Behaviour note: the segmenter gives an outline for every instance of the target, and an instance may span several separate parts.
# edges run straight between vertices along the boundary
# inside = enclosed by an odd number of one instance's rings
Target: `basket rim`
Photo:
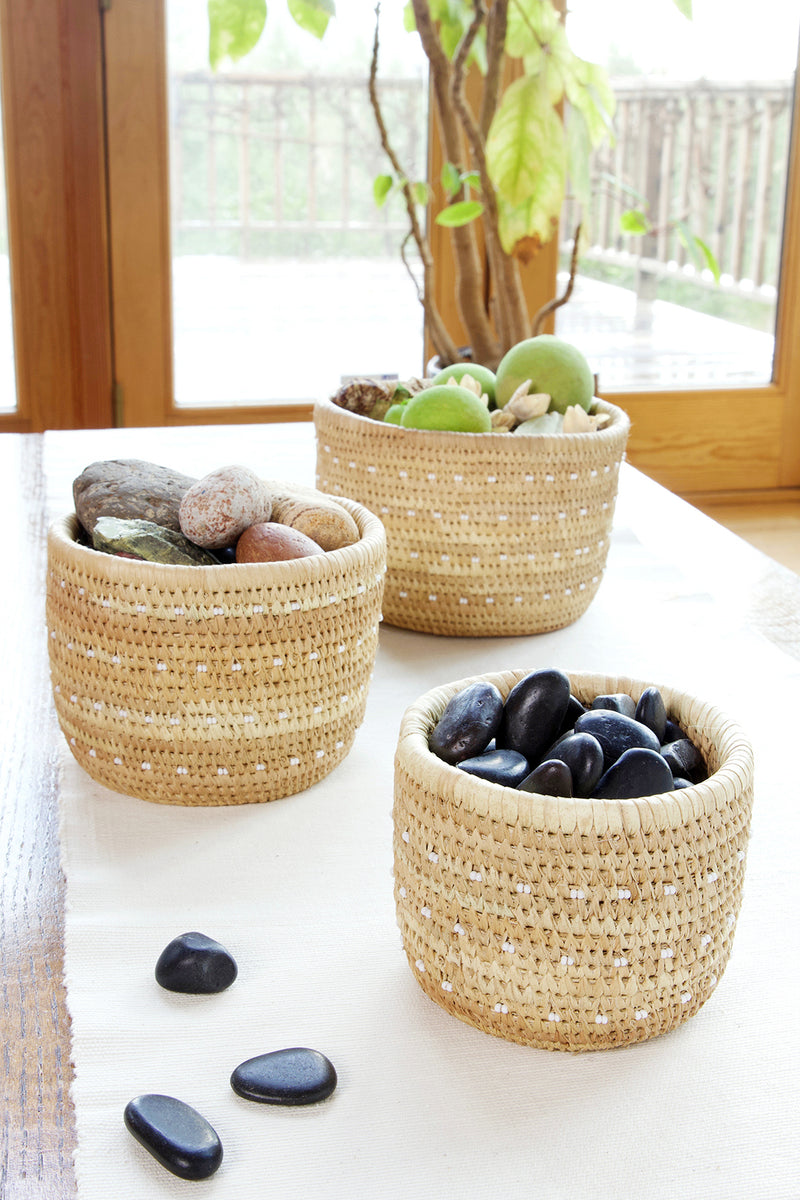
[[[616,444],[621,437],[627,438],[630,428],[630,417],[623,409],[596,396],[594,400],[597,410],[608,413],[612,419],[606,426],[598,430],[580,433],[520,434],[514,431],[464,432],[444,430],[429,430],[407,429],[352,412],[337,405],[329,398],[315,400],[314,406],[315,425],[318,416],[340,417],[343,422],[374,430],[376,435],[387,439],[389,444],[434,439],[443,445],[473,445],[483,439],[503,439],[503,446],[517,444],[528,453],[533,446],[545,450],[585,443],[588,438],[599,447],[607,443]]]
[[[743,729],[722,709],[675,687],[623,676],[565,670],[577,697],[628,691],[636,699],[647,686],[658,686],[669,712],[686,717],[691,713],[718,751],[721,760],[718,769],[703,782],[675,791],[634,799],[561,798],[526,792],[473,777],[435,756],[428,748],[429,730],[451,697],[473,682],[494,682],[505,696],[513,685],[538,667],[476,674],[430,689],[407,707],[402,718],[395,757],[395,769],[404,768],[425,781],[426,788],[446,805],[478,817],[487,817],[506,825],[564,833],[632,833],[655,828],[677,828],[689,821],[727,807],[753,785],[753,748]]]
[[[119,557],[75,541],[79,523],[75,511],[54,519],[48,529],[48,549],[56,549],[86,563],[101,562],[107,575],[113,580],[126,583],[147,581],[148,576],[158,585],[185,585],[192,582],[205,590],[229,587],[234,584],[250,587],[262,585],[278,587],[321,582],[332,575],[346,573],[373,559],[385,562],[387,538],[383,523],[363,505],[346,497],[331,496],[316,489],[305,489],[315,491],[345,508],[354,518],[361,534],[359,540],[351,545],[304,558],[267,563],[171,564]]]

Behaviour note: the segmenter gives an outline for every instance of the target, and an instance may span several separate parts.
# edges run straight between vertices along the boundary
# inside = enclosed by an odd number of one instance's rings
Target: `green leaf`
[[[573,69],[565,78],[565,89],[567,98],[572,106],[582,112],[586,120],[592,145],[596,147],[606,140],[614,139],[613,118],[616,106],[616,97],[611,87],[605,69],[595,64],[576,58],[573,64]]]
[[[259,40],[263,31],[267,14],[266,0],[208,0],[209,38],[209,65],[215,71],[225,59],[239,60],[252,50]]]
[[[393,177],[387,174],[381,174],[376,177],[373,182],[373,196],[375,204],[380,208],[384,204],[393,186]]]
[[[445,194],[448,198],[454,196],[459,190],[461,186],[461,177],[457,168],[453,163],[447,161],[442,164],[440,179],[442,188]]]
[[[688,20],[692,20],[693,15],[692,8],[692,0],[673,0],[678,9]]]
[[[644,211],[634,209],[624,211],[619,218],[620,229],[623,233],[635,235],[642,235],[646,234],[651,230],[652,226]]]
[[[421,205],[427,205],[430,198],[430,188],[426,181],[418,181],[411,184],[412,195],[415,203]]]
[[[490,127],[486,148],[489,174],[500,198],[506,206],[515,208],[535,201],[537,207],[530,215],[539,232],[545,224],[549,227],[552,216],[558,217],[563,197],[566,168],[566,152],[563,127],[560,118],[550,103],[546,85],[542,77],[518,79],[507,88]]]
[[[719,284],[721,273],[719,262],[707,244],[699,237],[695,237],[695,241],[700,249],[706,265],[714,277],[715,283]]]
[[[480,175],[478,171],[472,170],[460,174],[460,181],[463,186],[478,188],[480,187]]]
[[[720,281],[720,268],[715,256],[706,243],[692,232],[684,221],[675,221],[675,227],[678,238],[688,251],[696,267],[701,270],[706,267],[711,271],[716,283]]]
[[[335,15],[335,5],[333,0],[287,0],[287,7],[296,24],[319,39],[323,38],[331,17]]]
[[[484,209],[483,204],[478,201],[460,201],[448,206],[439,212],[435,219],[436,223],[445,227],[459,227],[467,224],[481,215]]]
[[[406,32],[416,32],[416,22],[413,7],[411,0],[408,0],[403,10],[403,25]]]

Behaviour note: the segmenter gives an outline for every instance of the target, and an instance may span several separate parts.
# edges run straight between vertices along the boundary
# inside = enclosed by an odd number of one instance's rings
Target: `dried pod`
[[[592,420],[584,408],[579,405],[571,405],[566,408],[564,413],[563,430],[564,433],[575,433],[590,432],[597,427],[593,425]]]
[[[367,378],[359,378],[342,385],[331,398],[333,403],[351,412],[382,421],[392,401],[390,391],[379,383]]]
[[[514,414],[503,409],[496,409],[490,414],[493,431],[497,431],[501,432],[512,431],[518,423],[518,421]]]
[[[513,394],[504,407],[517,417],[519,421],[527,420],[541,415],[548,411],[551,399],[550,395],[546,393],[534,393],[528,394],[527,389],[530,385],[530,381],[525,381]]]

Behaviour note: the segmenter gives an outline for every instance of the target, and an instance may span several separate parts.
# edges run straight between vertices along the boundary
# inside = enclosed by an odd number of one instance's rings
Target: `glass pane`
[[[592,166],[592,202],[586,244],[573,297],[557,314],[557,332],[581,346],[598,373],[602,391],[767,383],[771,380],[784,203],[800,7],[781,0],[763,0],[755,9],[743,0],[694,0],[694,18],[688,21],[668,0],[639,0],[570,0],[569,35],[575,52],[608,68],[616,97],[615,144],[595,151]],[[647,231],[644,236],[621,233],[620,216],[627,209],[642,213]],[[562,230],[567,239],[574,232],[577,216],[567,203]],[[706,251],[717,263],[721,277],[716,283]],[[570,246],[563,246],[562,268],[567,269]]]
[[[422,311],[415,288],[421,274],[417,260],[410,261],[414,279],[404,267],[398,250],[408,227],[397,195],[379,209],[373,199],[373,178],[388,170],[368,100],[367,87],[374,17],[372,0],[343,3],[321,42],[294,26],[283,4],[270,4],[267,27],[257,48],[248,57],[213,74],[208,70],[206,9],[194,0],[168,0],[168,22],[175,401],[180,406],[306,401],[332,393],[342,376],[360,374],[418,375],[423,360]],[[402,32],[402,0],[384,0],[381,27],[381,98],[396,151],[410,179],[424,178],[427,149],[426,82],[417,40]]]
[[[6,189],[4,164],[2,112],[0,112],[0,412],[15,412],[17,408],[12,319]],[[0,85],[0,100],[3,91]]]

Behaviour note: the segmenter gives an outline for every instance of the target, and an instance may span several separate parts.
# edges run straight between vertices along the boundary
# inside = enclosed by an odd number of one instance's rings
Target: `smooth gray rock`
[[[660,754],[650,749],[635,747],[625,751],[602,776],[593,793],[595,799],[631,799],[657,795],[674,790],[672,772]]]
[[[328,1098],[337,1086],[337,1075],[334,1066],[327,1057],[318,1051],[304,1047],[292,1047],[259,1055],[242,1063],[233,1071],[230,1081],[232,1089],[241,1097],[255,1102],[287,1106],[295,1106],[313,1104]]]
[[[178,532],[146,520],[129,520],[112,517],[99,517],[95,524],[92,536],[93,548],[113,555],[121,555],[147,561],[178,565],[219,565],[219,560],[209,552],[195,545]]]
[[[488,681],[475,681],[450,699],[429,738],[429,747],[432,753],[451,765],[483,753],[496,732],[503,716],[503,699],[497,687]]]
[[[82,526],[91,535],[99,517],[110,516],[125,519],[143,519],[176,531],[180,531],[178,514],[181,500],[196,479],[160,465],[137,459],[100,460],[89,465],[73,482],[73,496],[76,514]]]
[[[131,1134],[163,1167],[181,1179],[198,1181],[210,1178],[220,1166],[223,1155],[222,1144],[215,1130],[205,1118],[187,1103],[170,1096],[152,1093],[141,1095],[130,1101],[124,1111],[124,1123]]]

